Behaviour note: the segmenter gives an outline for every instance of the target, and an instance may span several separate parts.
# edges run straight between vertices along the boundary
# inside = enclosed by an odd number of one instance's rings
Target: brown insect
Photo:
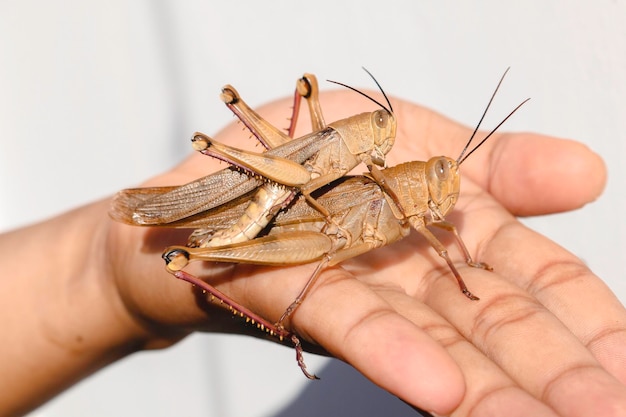
[[[440,227],[453,233],[463,253],[467,265],[491,270],[487,264],[473,261],[454,225],[444,220],[457,201],[460,188],[459,166],[473,152],[526,101],[517,107],[473,149],[467,152],[480,123],[457,159],[441,156],[432,158],[426,162],[415,161],[380,170],[372,169],[369,176],[325,177],[332,180],[307,189],[307,176],[287,184],[303,192],[300,197],[279,207],[261,206],[261,210],[270,214],[273,220],[261,226],[253,226],[260,230],[233,243],[211,245],[212,239],[244,220],[255,188],[209,209],[157,225],[194,228],[187,245],[167,248],[163,255],[169,271],[178,278],[198,286],[225,304],[234,312],[252,321],[261,328],[282,339],[288,338],[295,346],[298,363],[307,377],[316,378],[306,370],[303,360],[301,344],[296,335],[286,330],[283,323],[304,299],[309,288],[323,269],[382,246],[392,243],[408,235],[411,228],[419,232],[446,262],[456,279],[462,292],[471,300],[479,300],[468,289],[449,256],[445,247],[429,230],[428,226]],[[181,269],[193,260],[245,263],[280,266],[319,262],[318,266],[301,292],[276,323],[269,322],[204,282]],[[194,137],[196,148],[205,151],[212,148],[218,151],[206,153],[237,164],[257,175],[263,176],[276,170],[272,162],[263,163],[263,158],[272,152],[301,139],[296,139],[263,154],[247,152],[219,144],[204,135],[198,134]],[[151,207],[150,211],[155,212],[153,198],[161,199],[165,196],[180,191],[175,187],[126,190],[116,200],[113,211],[122,212],[126,218],[136,219],[136,208]],[[288,168],[292,165],[301,163],[297,157],[283,163],[290,155],[282,153],[276,165]],[[126,205],[120,210],[120,201],[132,201],[138,204],[132,208]],[[484,117],[501,83],[501,79],[485,110]],[[270,178],[277,182],[286,181],[279,175]],[[261,137],[262,129],[254,127],[252,131]],[[251,123],[247,116],[242,118],[247,125]],[[256,237],[261,229],[264,235]],[[203,205],[194,201],[196,207]]]

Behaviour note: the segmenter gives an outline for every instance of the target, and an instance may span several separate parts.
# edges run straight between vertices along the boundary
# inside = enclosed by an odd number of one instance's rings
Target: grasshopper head
[[[374,144],[385,156],[391,149],[395,140],[397,123],[395,118],[391,112],[385,109],[381,109],[371,113],[371,124],[374,137]]]
[[[429,192],[429,207],[433,220],[441,220],[448,213],[452,210],[457,201],[460,189],[460,183],[459,166],[456,161],[447,157],[441,156],[430,158],[426,164],[426,176]]]
[[[379,154],[386,155],[390,150],[394,144],[396,133],[396,121],[393,115],[393,109],[390,101],[378,82],[368,70],[364,68],[363,69],[373,80],[384,97],[387,105],[382,104],[378,101],[365,93],[345,84],[339,82],[328,80],[329,81],[347,88],[365,97],[374,103],[381,107],[381,109],[371,113],[370,125],[373,136],[374,144]],[[364,151],[358,151],[356,146],[346,143],[353,156]],[[371,149],[366,150],[371,152]]]

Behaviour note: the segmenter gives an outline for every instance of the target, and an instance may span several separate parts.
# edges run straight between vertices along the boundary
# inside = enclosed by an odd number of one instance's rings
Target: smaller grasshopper
[[[334,122],[326,127],[319,102],[317,81],[314,75],[306,74],[297,82],[293,120],[287,135],[271,125],[246,105],[233,86],[225,86],[220,97],[269,151],[262,154],[241,151],[216,143],[204,134],[196,133],[192,140],[194,148],[203,153],[234,164],[248,171],[250,175],[228,168],[179,187],[154,187],[123,190],[116,195],[110,214],[116,220],[134,225],[167,225],[176,227],[190,217],[214,208],[260,187],[254,196],[247,196],[251,202],[239,222],[202,242],[201,246],[216,246],[252,239],[265,227],[279,209],[287,205],[299,191],[303,193],[311,205],[328,217],[329,213],[310,196],[311,192],[345,174],[362,162],[367,166],[370,172],[377,171],[376,165],[384,166],[384,157],[395,141],[396,123],[390,104],[388,109],[373,99],[382,109],[354,116]],[[306,97],[314,131],[296,140],[292,137],[301,97]],[[260,175],[265,181],[258,180]]]
[[[391,148],[395,139],[396,124],[389,101],[388,108],[367,96],[383,108],[374,112],[364,113],[334,122],[326,127],[319,103],[317,80],[312,74],[306,74],[297,82],[296,93],[307,99],[314,131],[321,131],[330,127],[338,138],[322,148],[302,165],[282,158],[244,151],[216,142],[202,133],[196,133],[192,140],[194,149],[204,154],[226,161],[255,175],[264,177],[267,181],[251,199],[247,209],[238,222],[228,229],[223,229],[198,245],[205,247],[212,247],[249,240],[257,236],[281,208],[286,207],[299,190],[307,201],[330,221],[330,213],[310,196],[313,191],[346,174],[362,161],[371,172],[378,171],[375,165],[384,166],[385,155]],[[287,142],[291,139],[263,119],[245,104],[234,88],[228,86],[223,89],[222,99],[249,129],[268,149]]]

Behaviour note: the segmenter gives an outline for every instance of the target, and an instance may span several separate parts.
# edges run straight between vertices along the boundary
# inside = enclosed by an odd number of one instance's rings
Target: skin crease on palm
[[[515,217],[559,212],[578,208],[600,196],[607,176],[602,160],[583,145],[572,141],[525,133],[496,134],[461,165],[461,195],[455,209],[446,219],[456,224],[474,259],[492,265],[494,272],[467,267],[449,234],[437,232],[471,291],[481,298],[472,302],[461,294],[447,266],[416,232],[399,242],[351,260],[324,272],[286,325],[307,341],[348,362],[377,384],[412,405],[439,415],[470,416],[613,416],[626,415],[626,354],[626,311],[602,281],[586,268],[583,262],[557,244],[523,226]],[[108,309],[121,330],[110,337],[119,347],[106,358],[97,356],[70,370],[53,368],[61,388],[131,351],[167,346],[195,330],[243,333],[258,337],[262,332],[233,319],[228,311],[204,302],[201,294],[165,272],[159,255],[165,246],[185,243],[186,233],[174,230],[141,228],[115,223],[107,218],[108,201],[101,201],[50,221],[59,223],[84,212],[89,221],[90,261],[84,265],[85,276],[95,276],[100,295],[106,294]],[[281,268],[195,263],[186,268],[270,321],[276,321],[300,290],[316,265]],[[398,100],[391,100],[399,126],[395,144],[386,161],[389,165],[441,155],[457,158],[472,130],[421,107]],[[142,185],[180,185],[225,166],[196,153],[176,168]],[[349,91],[321,93],[320,99],[327,122],[372,109],[372,104]],[[253,150],[253,140],[234,123],[213,137],[221,142]],[[260,108],[259,113],[278,126],[283,125],[291,100],[285,99]],[[306,112],[302,112],[296,137],[308,130]],[[60,387],[43,387],[48,396]]]

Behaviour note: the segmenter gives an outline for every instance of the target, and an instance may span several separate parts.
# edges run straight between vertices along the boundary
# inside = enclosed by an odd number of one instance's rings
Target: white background
[[[214,134],[233,119],[217,97],[222,84],[233,83],[253,107],[292,93],[295,79],[305,71],[360,87],[373,87],[360,67],[371,70],[390,94],[421,103],[471,126],[476,122],[503,69],[512,67],[485,127],[491,126],[523,98],[533,98],[504,128],[532,131],[580,140],[606,158],[610,181],[602,198],[576,212],[524,220],[585,260],[626,301],[625,265],[626,227],[620,217],[626,210],[625,184],[626,128],[626,3],[622,0],[571,1],[557,0],[511,3],[492,0],[479,2],[373,1],[260,2],[144,1],[4,1],[0,2],[0,231],[28,224],[136,184],[178,163],[190,150],[188,139],[194,130]],[[165,351],[136,354],[93,376],[35,412],[31,416],[184,415],[188,416],[377,415],[414,415],[406,406],[369,384],[343,364],[307,355],[308,366],[324,379],[313,384],[301,377],[290,350],[265,342],[233,336],[196,335]],[[3,279],[19,279],[19,271],[3,271]]]

